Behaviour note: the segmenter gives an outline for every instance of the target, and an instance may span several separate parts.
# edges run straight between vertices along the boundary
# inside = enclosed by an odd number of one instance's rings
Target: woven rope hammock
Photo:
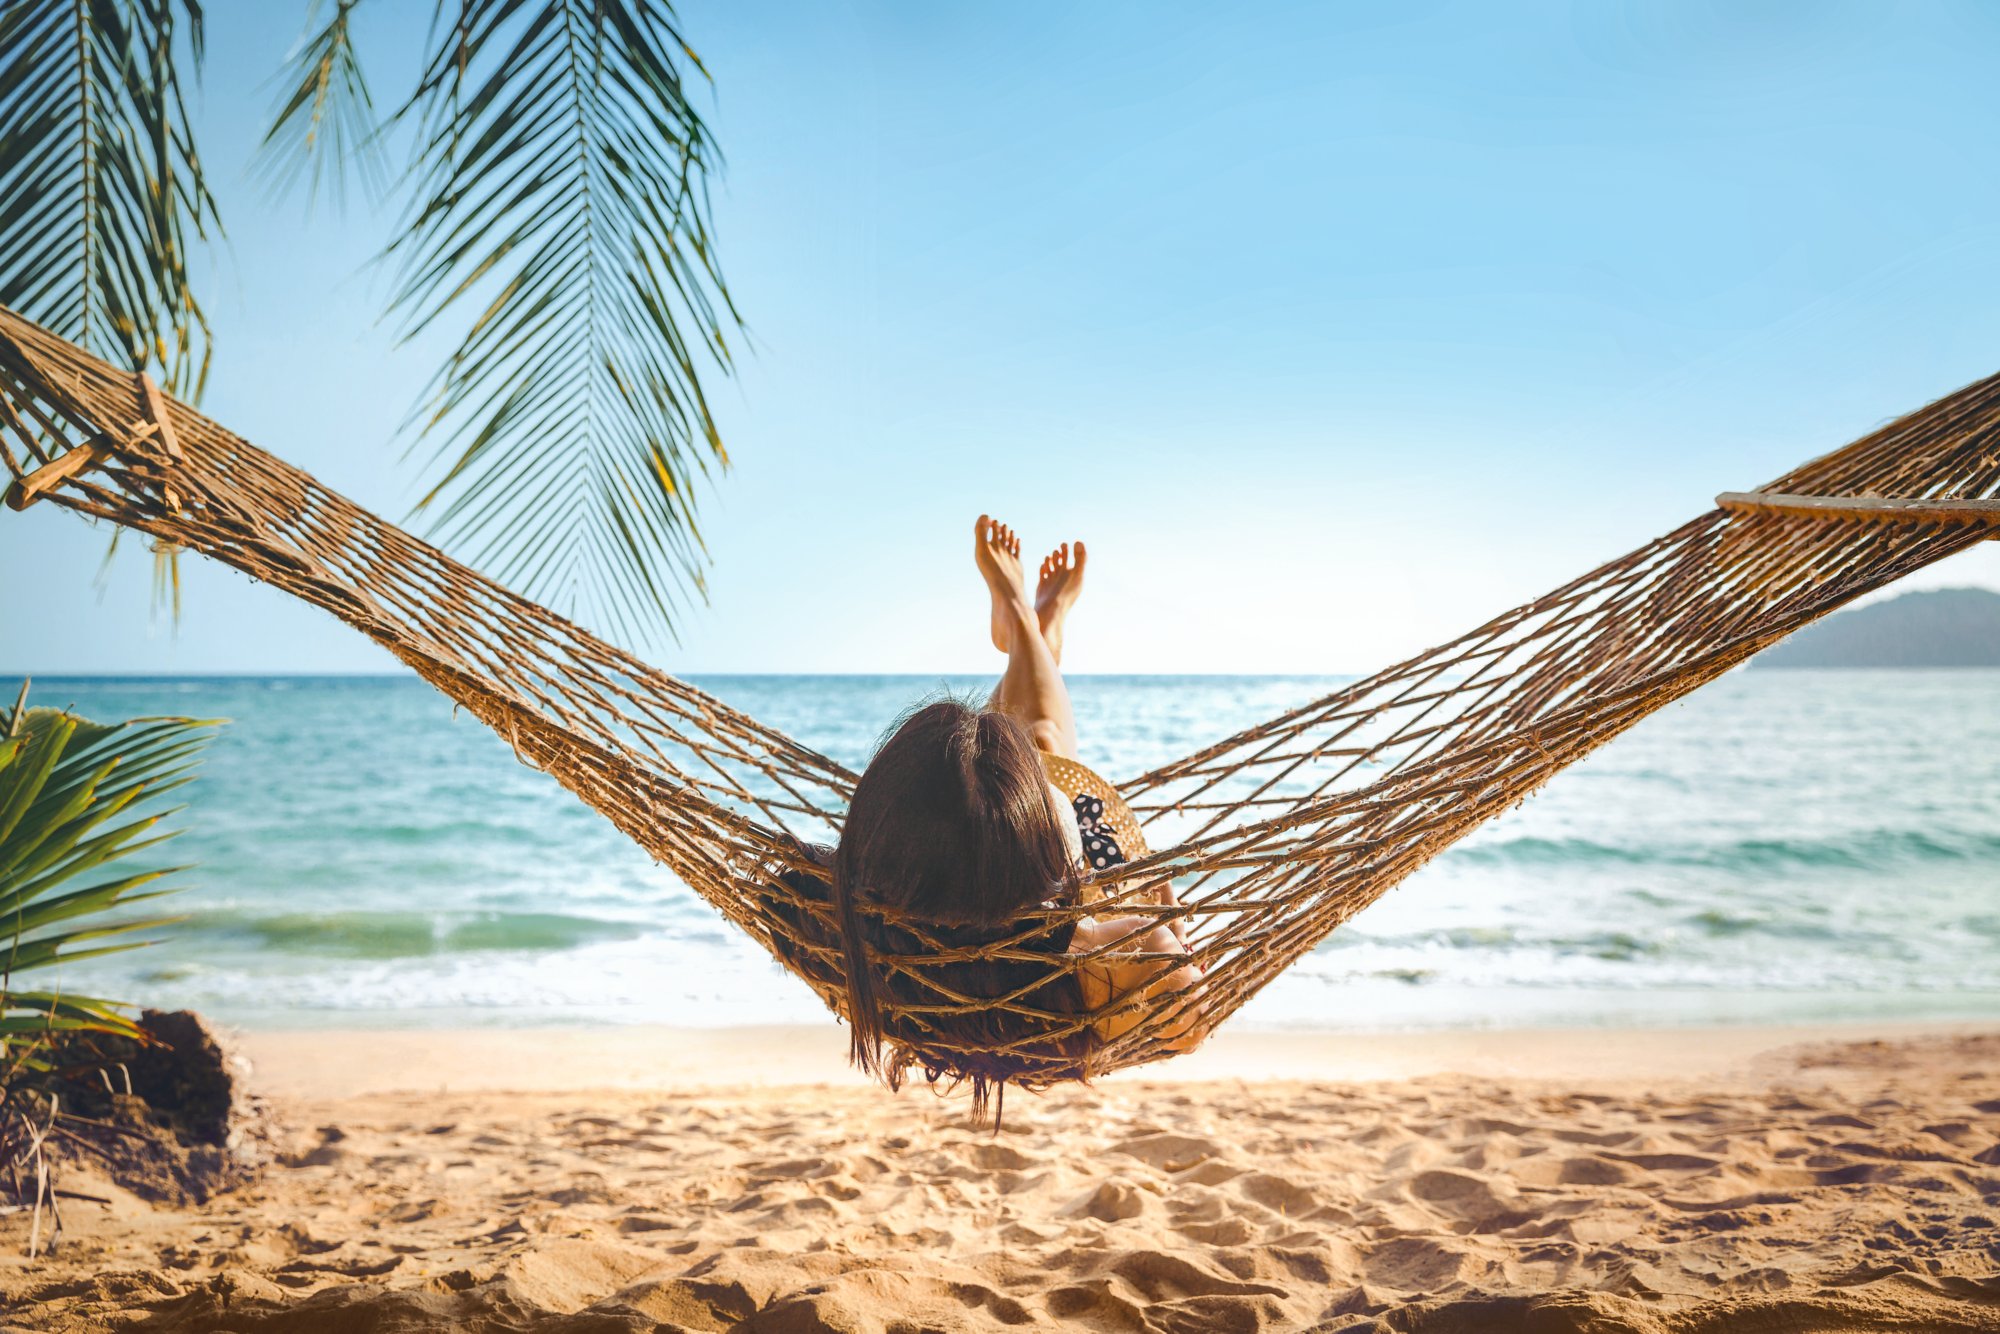
[[[974,945],[947,943],[921,922],[897,922],[901,952],[876,951],[874,965],[902,976],[885,1023],[897,1067],[1036,1086],[1140,1064],[1168,1052],[1162,1031],[1191,1020],[1197,1033],[1213,1028],[1329,933],[1456,840],[1643,718],[1844,603],[2000,531],[2000,375],[1963,389],[1752,492],[1723,494],[1716,510],[1446,644],[1119,785],[1158,852],[1093,878],[1100,902],[1038,914]],[[41,499],[212,557],[327,610],[383,646],[603,814],[840,1011],[844,1001],[838,938],[821,869],[856,777],[848,769],[509,592],[123,371],[0,309],[0,435],[15,509]],[[1179,918],[1206,979],[1198,987],[1149,1000],[1130,996],[1088,1014],[1035,1006],[1039,984],[995,998],[956,991],[953,965],[973,957],[1037,960],[1060,972],[1080,961],[1033,947],[1062,918],[1106,908],[1147,920]],[[1011,1010],[1023,1036],[970,1043],[953,1026],[958,1016]],[[1171,875],[1181,906],[1154,905],[1147,887]]]

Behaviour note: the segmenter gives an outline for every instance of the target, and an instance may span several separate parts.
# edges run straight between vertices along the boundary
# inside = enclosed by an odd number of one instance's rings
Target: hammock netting
[[[896,1067],[1039,1086],[1137,1065],[1171,1052],[1166,1030],[1206,1033],[1347,920],[1445,848],[1640,720],[1838,606],[2000,531],[2000,375],[1973,384],[1751,492],[1726,494],[1701,517],[1445,644],[1119,785],[1157,852],[1091,878],[1099,903],[1051,910],[968,946],[905,920],[872,964],[904,975],[885,1023]],[[838,938],[821,869],[857,776],[847,768],[499,586],[123,371],[16,315],[0,309],[0,438],[17,508],[38,498],[213,558],[329,611],[384,647],[610,820],[810,986],[836,1014],[845,1006]],[[1178,918],[1203,983],[1175,994],[1118,998],[1090,1013],[1037,1007],[1038,984],[996,998],[955,989],[953,965],[974,956],[1037,960],[1060,972],[1083,960],[1035,950],[1056,919],[1112,910],[1152,924]],[[1014,1012],[1021,1037],[968,1041],[953,1021],[995,1007]],[[1178,907],[1152,902],[1163,877],[1177,885]],[[1156,955],[1162,973],[1186,957]]]

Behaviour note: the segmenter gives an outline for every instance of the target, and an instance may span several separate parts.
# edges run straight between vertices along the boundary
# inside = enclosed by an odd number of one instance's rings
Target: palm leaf
[[[200,63],[203,15],[198,0],[9,0],[0,11],[0,159],[0,302],[76,341],[153,375],[181,397],[198,397],[209,363],[208,327],[189,280],[189,247],[220,222],[194,146],[180,81],[183,50]]]
[[[133,1020],[118,1011],[114,1003],[93,998],[39,993],[19,993],[20,1011],[0,1016],[0,1052],[6,1052],[5,1062],[0,1065],[0,1090],[24,1076],[52,1073],[58,1063],[47,1058],[65,1045],[54,1037],[58,1034],[109,1034],[145,1043],[146,1035]]]
[[[451,317],[462,321],[458,347],[435,377],[413,425],[432,450],[433,482],[418,507],[433,509],[442,536],[530,595],[631,638],[667,626],[685,593],[701,593],[707,556],[695,515],[695,486],[728,463],[703,387],[703,374],[731,372],[727,330],[739,324],[714,256],[707,185],[721,158],[689,96],[688,77],[707,78],[661,0],[466,0],[438,11],[428,65],[399,116],[416,127],[415,199],[408,224],[387,252],[401,264],[392,304],[410,337]]]
[[[177,922],[184,918],[169,916],[111,923],[95,927],[70,929],[63,932],[44,935],[31,940],[17,940],[7,947],[4,957],[5,971],[9,976],[61,962],[72,962],[144,948],[156,942],[150,941],[125,941],[83,949],[76,947],[83,942],[100,940],[138,930],[148,930]]]
[[[0,1036],[34,1035],[54,1031],[122,1031],[132,1025],[112,1007],[114,1003],[90,998],[37,992],[18,993],[16,999],[34,1006],[22,1013],[0,1017]]]
[[[308,34],[288,58],[283,74],[285,93],[274,113],[259,154],[259,170],[279,194],[306,183],[310,205],[324,180],[339,203],[344,197],[348,169],[359,171],[366,192],[376,196],[386,190],[387,174],[372,96],[353,41],[351,18],[360,0],[336,0],[326,23],[314,26],[322,7],[319,0],[312,0],[307,16]]]
[[[144,947],[130,935],[168,924],[177,918],[119,916],[120,911],[172,891],[158,886],[183,868],[107,869],[123,858],[158,845],[173,835],[153,832],[165,812],[156,809],[159,797],[186,782],[200,749],[213,736],[214,721],[180,718],[147,718],[114,725],[97,724],[63,712],[17,708],[0,746],[0,1056],[25,1061],[17,1045],[32,1035],[87,1029],[131,1035],[135,1030],[110,1001],[13,988],[13,977],[45,967]]]

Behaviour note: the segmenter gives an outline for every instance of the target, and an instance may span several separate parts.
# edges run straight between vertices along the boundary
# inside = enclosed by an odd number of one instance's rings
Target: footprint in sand
[[[1180,1172],[1210,1159],[1222,1156],[1222,1149],[1213,1140],[1169,1132],[1157,1132],[1125,1139],[1113,1145],[1110,1151],[1134,1158],[1167,1172]]]
[[[1596,1155],[1572,1157],[1563,1162],[1556,1178],[1557,1182],[1564,1185],[1610,1186],[1627,1185],[1642,1178],[1644,1174],[1631,1164]]]
[[[1128,1221],[1146,1214],[1154,1203],[1152,1196],[1129,1181],[1115,1177],[1105,1181],[1066,1211],[1071,1215],[1091,1218],[1108,1223]]]
[[[1520,1196],[1511,1186],[1484,1176],[1446,1169],[1431,1169],[1411,1177],[1404,1187],[1408,1197],[1473,1231],[1490,1232],[1525,1220],[1532,1214],[1522,1209]]]
[[[1289,1219],[1303,1219],[1318,1211],[1322,1202],[1315,1192],[1283,1177],[1266,1173],[1250,1173],[1238,1177],[1232,1184],[1235,1191],[1245,1198],[1262,1207]]]

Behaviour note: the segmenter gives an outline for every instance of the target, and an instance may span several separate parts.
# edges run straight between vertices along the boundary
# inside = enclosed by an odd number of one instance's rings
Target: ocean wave
[[[495,820],[471,820],[459,819],[426,824],[402,823],[379,825],[368,831],[371,841],[392,845],[417,846],[428,844],[457,844],[462,841],[482,847],[500,844],[535,847],[560,845],[565,830]]]
[[[177,935],[216,938],[290,954],[360,959],[392,959],[490,951],[558,951],[591,944],[634,939],[649,932],[641,923],[552,913],[345,911],[310,913],[263,913],[239,910],[196,912],[178,927]]]
[[[1543,933],[1506,926],[1445,928],[1394,934],[1369,933],[1351,927],[1335,933],[1319,950],[1332,955],[1347,951],[1402,953],[1459,952],[1496,956],[1513,953],[1529,953],[1558,957],[1584,957],[1615,962],[1633,961],[1660,953],[1665,947],[1663,941],[1627,931],[1616,930],[1575,933]]]
[[[1459,864],[1493,867],[1570,868],[1596,866],[1654,866],[1699,867],[1738,872],[1833,868],[1879,871],[1928,862],[2000,862],[2000,835],[1949,831],[1873,830],[1827,839],[1788,838],[1735,840],[1710,844],[1620,845],[1575,838],[1518,837],[1471,844],[1450,850],[1444,857]]]
[[[1642,725],[1359,915],[1251,1003],[1254,1023],[1351,1014],[1326,989],[1351,987],[1388,1013],[1485,1025],[1531,994],[1537,1023],[1566,1016],[1564,996],[1623,993],[1698,1006],[1718,1018],[1751,993],[1815,994],[1782,1011],[1790,1019],[1870,1013],[1910,1017],[1996,1011],[2000,969],[2000,695],[1993,674],[1736,674]],[[171,908],[196,914],[154,949],[81,961],[63,970],[66,988],[265,1023],[366,1011],[369,1023],[544,1022],[555,1016],[693,1023],[822,1022],[823,1007],[754,942],[604,821],[415,679],[88,681],[55,687],[62,699],[97,717],[187,712],[236,718],[202,766],[172,859],[200,866]],[[1332,688],[1237,678],[1078,680],[1078,724],[1094,759],[1115,774],[1140,772]],[[931,679],[751,678],[718,682],[721,694],[848,765],[863,765],[885,722],[938,683]]]

